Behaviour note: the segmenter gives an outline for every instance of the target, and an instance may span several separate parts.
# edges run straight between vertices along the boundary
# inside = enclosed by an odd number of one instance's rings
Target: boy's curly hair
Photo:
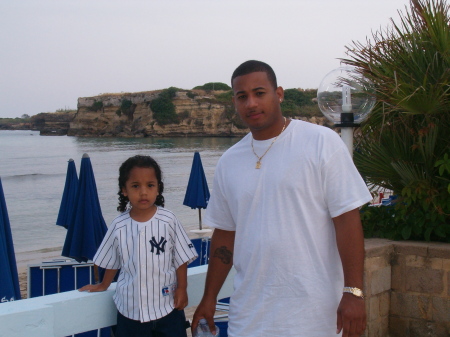
[[[162,194],[164,190],[164,184],[162,180],[162,172],[157,162],[150,156],[137,155],[127,159],[125,162],[123,162],[119,169],[119,178],[118,180],[119,190],[118,194],[119,198],[119,204],[117,208],[118,212],[124,212],[127,208],[129,201],[128,197],[123,195],[122,190],[125,186],[129,178],[131,170],[136,167],[147,168],[153,168],[158,182],[158,195],[155,201],[155,205],[164,207],[164,198]]]

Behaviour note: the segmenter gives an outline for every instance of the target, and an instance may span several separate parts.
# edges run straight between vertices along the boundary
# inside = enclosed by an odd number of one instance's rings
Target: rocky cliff
[[[74,118],[75,112],[71,111],[69,112],[41,113],[35,115],[30,118],[31,129],[35,130],[39,130],[41,135],[64,135],[68,134],[70,123]]]
[[[41,113],[31,117],[28,129],[40,130],[42,135],[59,135],[101,137],[158,137],[205,136],[244,136],[248,131],[235,112],[231,102],[231,93],[227,91],[184,90],[175,88],[161,90],[135,93],[105,94],[92,97],[79,97],[77,110],[51,113]],[[283,110],[286,116],[322,125],[327,125],[327,119],[317,116],[317,112],[310,112],[318,108],[313,102],[313,106],[297,106],[296,113]],[[152,107],[164,110],[169,105],[170,114],[164,115],[164,111],[152,111]],[[162,97],[166,97],[166,101],[161,105],[152,104]],[[309,115],[309,117],[301,116],[294,116],[299,112]],[[16,129],[20,126],[13,127],[9,125],[7,129]],[[170,91],[170,96],[165,95]],[[20,128],[26,127],[22,124]]]
[[[78,109],[68,131],[69,136],[132,137],[193,136],[240,136],[245,134],[249,131],[242,125],[231,109],[231,105],[218,102],[214,94],[222,92],[208,93],[202,90],[177,91],[172,99],[177,117],[177,123],[158,123],[150,106],[152,101],[160,96],[161,90],[145,92],[120,94],[106,94],[93,97],[78,98]],[[127,111],[121,111],[121,107],[126,101],[130,102]]]
[[[243,136],[249,131],[242,123],[231,105],[231,98],[227,96],[227,92],[221,91],[189,90],[176,89],[171,98],[176,116],[176,122],[160,123],[152,110],[152,101],[159,98],[163,90],[134,93],[112,94],[107,94],[91,97],[78,98],[78,110],[70,124],[68,131],[68,136],[119,137],[206,136]],[[316,116],[308,118],[304,117],[295,117],[317,124],[326,124],[326,118]],[[124,102],[128,103],[124,110]]]

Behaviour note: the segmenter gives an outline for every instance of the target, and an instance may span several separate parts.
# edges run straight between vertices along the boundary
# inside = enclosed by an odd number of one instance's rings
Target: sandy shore
[[[19,280],[21,292],[22,299],[27,298],[27,282],[28,264],[35,264],[59,258],[61,258],[62,246],[61,247],[57,247],[33,251],[16,253],[16,262],[19,276]]]

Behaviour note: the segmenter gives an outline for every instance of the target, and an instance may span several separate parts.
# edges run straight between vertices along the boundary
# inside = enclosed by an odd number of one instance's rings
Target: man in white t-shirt
[[[327,128],[300,121],[292,121],[282,116],[280,104],[284,97],[283,89],[277,86],[275,74],[270,66],[260,61],[247,61],[239,66],[232,75],[233,100],[237,113],[252,132],[222,155],[216,169],[211,197],[204,222],[215,229],[211,243],[211,252],[204,296],[195,313],[192,326],[194,330],[200,318],[206,318],[212,330],[217,295],[232,265],[237,270],[230,305],[228,336],[233,337],[269,336],[326,337],[339,333],[346,337],[358,337],[365,331],[366,319],[363,292],[364,241],[358,208],[371,200],[371,195],[353,163],[346,147],[335,132]]]

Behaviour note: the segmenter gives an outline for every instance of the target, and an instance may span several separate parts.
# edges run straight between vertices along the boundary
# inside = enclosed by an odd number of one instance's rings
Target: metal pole
[[[199,229],[202,230],[202,225],[201,212],[201,208],[198,209],[199,213]]]
[[[348,149],[351,156],[352,158],[353,156],[353,127],[341,127],[341,138],[345,144],[346,144]]]

